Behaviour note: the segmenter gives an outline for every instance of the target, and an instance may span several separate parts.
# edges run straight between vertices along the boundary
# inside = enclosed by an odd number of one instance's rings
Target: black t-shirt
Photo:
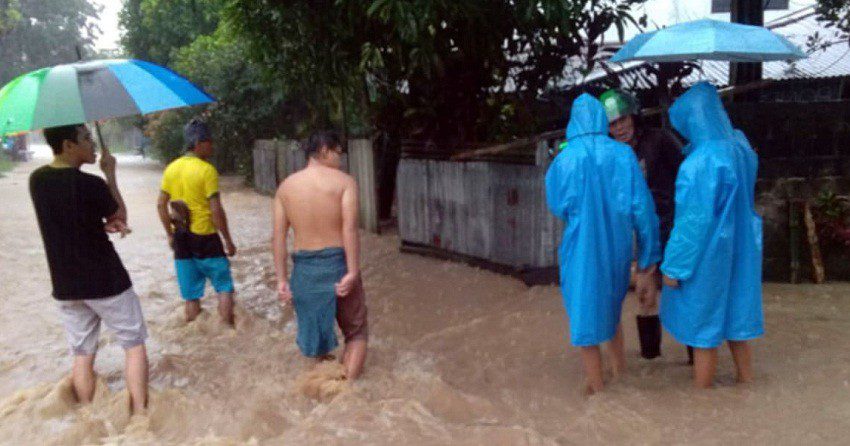
[[[652,128],[639,128],[637,134],[637,143],[634,149],[646,176],[647,184],[652,194],[660,224],[660,235],[662,244],[666,244],[672,229],[675,207],[675,182],[679,167],[684,157],[681,151],[682,143],[671,133],[662,129]]]
[[[46,253],[53,286],[53,296],[59,300],[74,300],[103,298],[118,295],[132,286],[129,276],[104,229],[105,218],[115,213],[119,208],[103,179],[80,171],[74,168],[58,168],[43,166],[30,175],[30,192],[34,205]]]

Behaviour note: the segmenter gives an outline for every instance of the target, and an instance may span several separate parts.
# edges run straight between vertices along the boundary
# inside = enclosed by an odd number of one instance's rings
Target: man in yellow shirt
[[[163,175],[158,205],[159,215],[167,234],[169,243],[175,254],[175,265],[180,291],[185,303],[186,321],[193,321],[201,311],[200,300],[203,296],[207,278],[219,297],[218,311],[224,322],[234,325],[233,306],[234,287],[227,256],[235,255],[236,249],[229,232],[226,216],[220,198],[218,183],[218,174],[214,166],[207,161],[213,152],[211,133],[207,124],[194,118],[184,127],[184,137],[188,152],[168,165]],[[168,208],[169,203],[181,202],[189,212],[188,225],[183,227],[172,220]]]

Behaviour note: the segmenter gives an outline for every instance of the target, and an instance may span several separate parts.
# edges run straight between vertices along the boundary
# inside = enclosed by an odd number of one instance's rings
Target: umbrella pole
[[[101,149],[101,153],[104,154],[109,154],[109,150],[107,146],[105,144],[102,135],[101,129],[99,124],[96,120],[95,123],[95,128],[98,141],[99,144]]]
[[[99,145],[103,154],[108,154],[109,151],[103,140],[101,129],[98,121],[94,122]],[[82,61],[83,57],[82,56],[82,49],[80,44],[76,44],[75,48],[78,59],[78,61]]]

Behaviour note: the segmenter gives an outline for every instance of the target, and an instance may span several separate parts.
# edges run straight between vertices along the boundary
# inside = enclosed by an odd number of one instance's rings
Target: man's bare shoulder
[[[336,173],[340,182],[347,186],[356,184],[356,181],[354,177],[350,174],[340,170],[335,170]]]
[[[303,181],[303,170],[291,174],[284,179],[281,183],[278,188],[278,194],[282,193],[290,189],[295,185]]]
[[[327,167],[321,167],[312,171],[304,170],[300,171],[305,173],[305,181],[320,181],[325,184],[330,184],[337,185],[341,187],[346,187],[354,182],[354,178],[346,172],[338,169]]]

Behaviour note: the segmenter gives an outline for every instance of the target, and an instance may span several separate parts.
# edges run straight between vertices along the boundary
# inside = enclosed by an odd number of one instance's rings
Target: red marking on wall
[[[510,206],[514,206],[518,205],[519,201],[519,197],[517,188],[513,188],[508,191],[507,198],[507,204]]]

